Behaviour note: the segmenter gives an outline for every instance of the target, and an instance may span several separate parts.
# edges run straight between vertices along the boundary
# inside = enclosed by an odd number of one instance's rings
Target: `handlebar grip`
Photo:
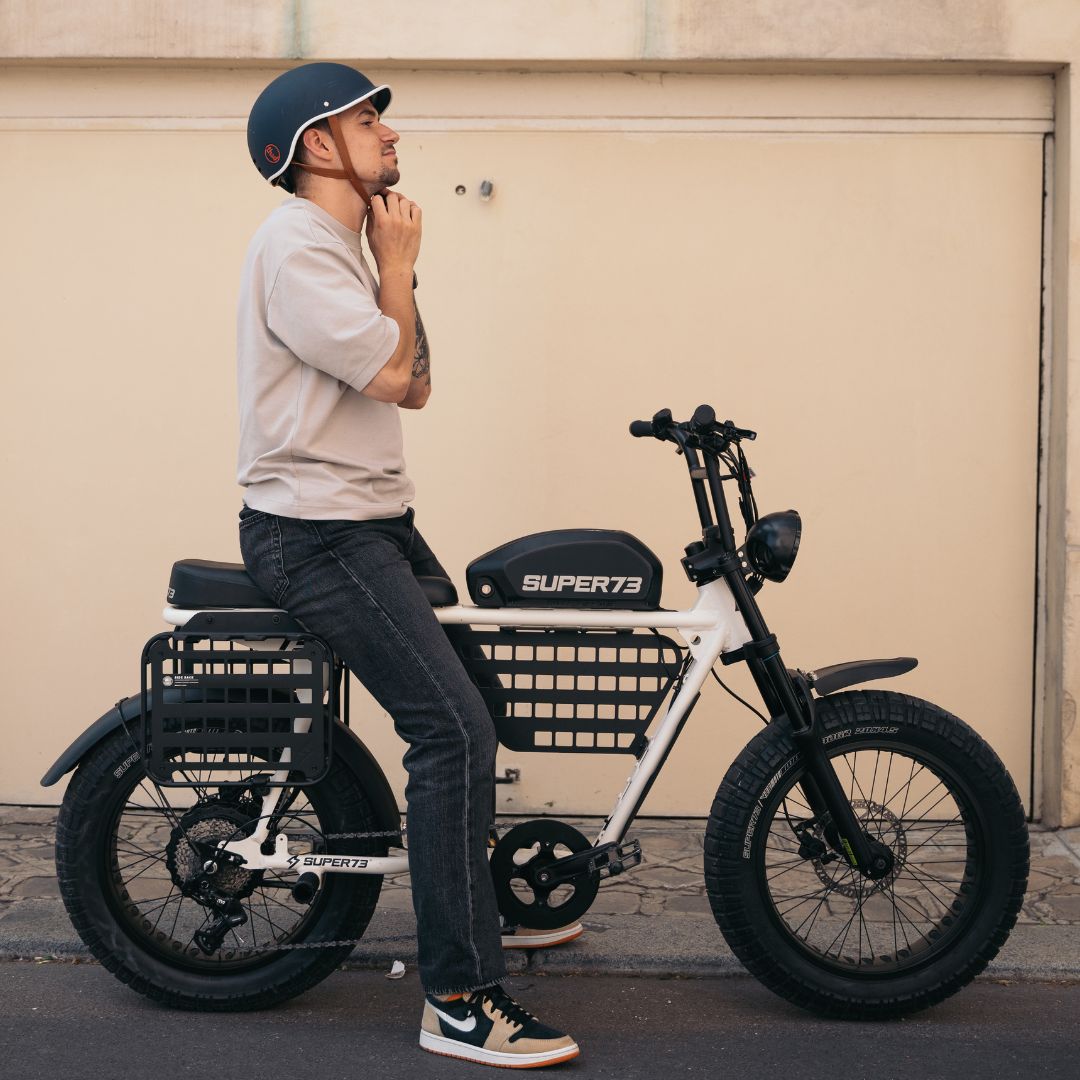
[[[653,422],[649,420],[635,420],[630,423],[629,428],[630,434],[634,437],[651,437],[655,435]]]

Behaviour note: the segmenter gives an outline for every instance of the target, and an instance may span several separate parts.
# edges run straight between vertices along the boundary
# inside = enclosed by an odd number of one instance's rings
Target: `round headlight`
[[[748,561],[756,572],[767,579],[776,582],[783,582],[792,568],[798,550],[801,533],[801,518],[796,510],[789,510],[769,514],[760,518],[747,533],[745,548]]]

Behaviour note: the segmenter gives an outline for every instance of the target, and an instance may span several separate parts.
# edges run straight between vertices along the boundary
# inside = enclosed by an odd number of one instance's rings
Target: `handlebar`
[[[738,427],[730,420],[718,423],[714,408],[703,403],[695,411],[691,419],[683,422],[674,421],[670,409],[664,409],[657,412],[651,420],[633,420],[628,427],[632,437],[654,437],[661,441],[674,441],[681,445],[685,443],[707,449],[714,449],[714,437],[719,436],[725,444],[756,439],[756,432]]]
[[[669,409],[660,410],[649,420],[634,420],[629,425],[630,434],[635,437],[650,437],[675,443],[679,454],[685,456],[704,536],[708,537],[714,529],[719,530],[722,544],[735,552],[734,537],[722,487],[721,462],[736,482],[739,490],[739,508],[749,531],[758,518],[751,482],[753,475],[740,444],[742,440],[756,440],[756,432],[738,427],[730,420],[718,422],[713,407],[702,403],[689,421],[675,422]],[[714,528],[709,502],[710,495],[716,511],[716,524]],[[698,453],[699,449],[704,453],[704,467]],[[730,450],[733,442],[736,448],[733,454]]]

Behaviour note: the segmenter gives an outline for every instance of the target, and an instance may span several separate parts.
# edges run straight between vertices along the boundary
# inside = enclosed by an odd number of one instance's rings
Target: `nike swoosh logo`
[[[445,1021],[449,1025],[463,1032],[472,1032],[476,1027],[477,1021],[475,1015],[470,1015],[467,1020],[460,1020],[443,1012],[433,1005],[432,1006],[433,1010],[441,1020]]]

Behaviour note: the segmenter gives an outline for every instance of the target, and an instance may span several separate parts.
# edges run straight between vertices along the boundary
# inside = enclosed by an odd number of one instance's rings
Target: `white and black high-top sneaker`
[[[502,925],[502,948],[507,949],[534,949],[552,947],[573,941],[582,935],[584,929],[580,921],[552,930],[539,930],[530,928]]]
[[[513,1068],[527,1068],[545,1066],[569,1060],[579,1054],[579,1047],[568,1035],[542,1024],[516,1002],[501,987],[495,986],[446,1000],[426,995],[419,1042],[422,1048],[435,1053],[490,1065]]]

